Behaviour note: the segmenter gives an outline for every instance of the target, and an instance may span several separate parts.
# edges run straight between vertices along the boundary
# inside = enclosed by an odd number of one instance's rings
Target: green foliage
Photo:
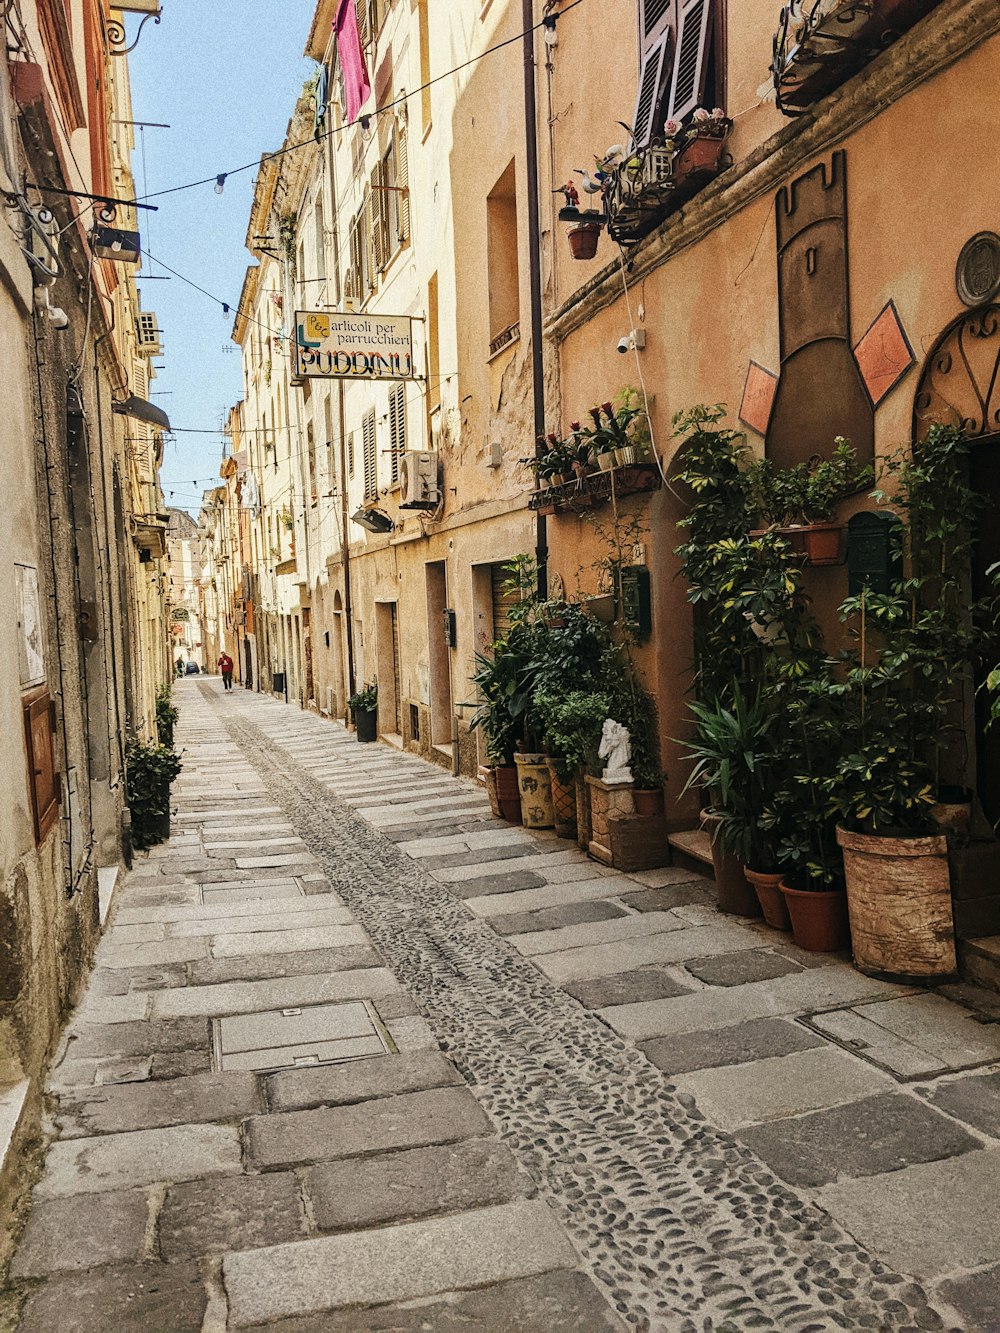
[[[347,701],[348,706],[352,713],[356,713],[360,711],[373,712],[377,710],[378,695],[377,682],[373,681],[359,691],[351,695]]]
[[[786,469],[777,469],[770,459],[755,460],[747,466],[744,474],[749,514],[758,525],[783,527],[825,522],[832,518],[837,505],[848,496],[872,484],[874,472],[872,467],[859,465],[854,447],[842,437],[837,437],[830,459],[815,458]]]
[[[155,719],[158,738],[161,745],[172,746],[173,742],[173,731],[179,716],[179,710],[171,703],[172,693],[172,683],[166,683],[157,691],[155,706]]]
[[[746,697],[738,683],[733,690],[732,705],[691,703],[696,724],[695,737],[685,758],[694,765],[683,790],[696,786],[705,788],[721,821],[718,834],[724,847],[736,854],[747,867],[763,872],[773,872],[778,860],[777,836],[760,822],[777,781],[780,764],[778,717],[765,691]]]
[[[546,743],[549,753],[555,758],[558,775],[565,783],[573,779],[581,767],[594,774],[599,771],[598,751],[603,725],[611,706],[608,696],[602,692],[589,690],[571,690],[552,694],[540,694],[537,700],[537,708],[543,723]]]
[[[125,771],[126,799],[131,814],[132,840],[136,848],[143,849],[160,840],[158,826],[163,817],[169,813],[170,786],[182,768],[180,757],[167,745],[134,741],[127,746]]]

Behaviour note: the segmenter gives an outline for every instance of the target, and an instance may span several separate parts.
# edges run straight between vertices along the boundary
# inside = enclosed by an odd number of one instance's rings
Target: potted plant
[[[355,724],[358,743],[371,743],[377,739],[377,708],[378,698],[377,683],[373,681],[361,690],[351,695],[347,702]]]
[[[817,457],[788,469],[775,469],[770,459],[756,460],[746,470],[749,504],[756,520],[779,532],[814,566],[839,564],[842,527],[832,521],[836,506],[845,498],[872,483],[872,467],[858,465],[855,449],[842,437],[837,437],[830,459]]]
[[[680,184],[702,174],[713,175],[717,172],[723,147],[732,129],[732,122],[721,108],[712,109],[696,108],[686,125],[671,119],[664,124],[664,135],[668,146],[673,146],[675,151],[674,172]]]
[[[566,798],[564,823],[575,823],[578,834],[586,829],[587,820],[584,808],[588,800],[585,774],[599,772],[598,749],[604,722],[609,715],[610,704],[607,695],[598,689],[587,688],[543,693],[538,697],[538,708],[543,721],[545,741],[553,771],[553,798],[558,807],[561,803],[563,789],[572,794],[573,806],[572,822],[568,816],[568,794]]]
[[[182,766],[180,758],[168,745],[133,741],[126,747],[125,764],[125,795],[131,818],[131,833],[133,845],[138,849],[145,849],[168,838],[170,833],[170,789]]]
[[[604,220],[600,214],[589,218],[583,215],[569,227],[567,232],[571,253],[574,260],[589,260],[595,257]]]
[[[174,728],[179,716],[179,711],[172,703],[172,688],[170,683],[166,683],[157,691],[155,707],[155,718],[158,739],[161,745],[172,747]]]

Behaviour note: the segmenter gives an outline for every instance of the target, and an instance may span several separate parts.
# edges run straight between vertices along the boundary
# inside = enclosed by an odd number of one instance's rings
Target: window
[[[370,290],[370,243],[369,196],[350,224],[349,231],[349,264],[345,287],[345,294],[361,304],[366,300]]]
[[[640,65],[636,106],[633,119],[636,141],[642,147],[660,133],[664,120],[669,118],[683,120],[699,105],[724,105],[724,0],[639,0]]]
[[[347,437],[347,460],[348,476],[353,478],[355,470],[355,434],[352,430]]]
[[[513,159],[487,198],[487,241],[488,263],[489,327],[491,347],[500,341],[519,321],[519,305],[518,234],[515,165]]]
[[[420,62],[421,106],[421,127],[424,135],[430,127],[432,115],[431,108],[431,89],[430,84],[431,74],[428,7],[428,0],[418,0],[418,23]]]
[[[324,401],[324,418],[326,465],[326,490],[333,494],[336,488],[336,477],[335,446],[332,418],[332,396],[329,391]]]
[[[317,194],[314,209],[315,252],[316,278],[322,282],[326,276],[325,235],[325,223],[323,203],[321,195]]]
[[[372,228],[372,246],[376,271],[381,272],[388,266],[401,244],[409,238],[409,205],[407,171],[407,144],[405,127],[396,122],[391,128],[379,162],[370,177],[370,188]]]
[[[55,730],[55,707],[46,688],[42,687],[23,697],[22,703],[29,791],[31,800],[36,844],[40,845],[57,820],[61,796],[59,775],[56,770],[53,745],[53,737]]]
[[[428,376],[428,411],[432,412],[440,405],[441,399],[440,355],[439,338],[438,274],[434,273],[428,281],[427,298],[427,318],[428,362],[427,370]]]
[[[392,388],[389,397],[389,433],[391,468],[391,482],[398,482],[399,462],[406,448],[406,414],[405,383],[400,383]]]
[[[363,417],[362,424],[364,487],[364,499],[368,501],[377,499],[378,495],[376,437],[375,412],[373,408]]]
[[[307,448],[308,470],[309,496],[311,502],[314,506],[318,499],[316,453],[313,427],[310,422],[307,427]]]

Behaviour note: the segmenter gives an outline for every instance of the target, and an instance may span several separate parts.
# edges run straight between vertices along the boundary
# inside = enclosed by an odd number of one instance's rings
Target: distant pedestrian
[[[225,690],[232,690],[232,678],[234,667],[233,659],[226,652],[222,652],[218,660],[218,666],[221,671]]]
[[[181,676],[184,674],[185,666],[184,660],[182,657],[178,657],[175,664],[175,669],[177,676]]]

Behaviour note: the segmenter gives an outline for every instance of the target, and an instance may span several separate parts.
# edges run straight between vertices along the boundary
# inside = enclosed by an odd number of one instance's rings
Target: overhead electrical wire
[[[319,142],[383,115],[417,96],[435,84],[477,64],[486,57],[520,41],[528,34],[543,28],[551,28],[567,13],[581,4],[584,0],[572,0],[558,13],[548,13],[538,22],[442,73],[434,76],[419,86],[369,113],[359,114],[355,119],[322,132],[316,132],[307,139],[263,155],[269,161],[314,145]],[[260,166],[261,158],[256,159],[234,168],[213,173],[207,177],[136,197],[143,201],[182,192],[205,185],[217,186],[220,181]]]

